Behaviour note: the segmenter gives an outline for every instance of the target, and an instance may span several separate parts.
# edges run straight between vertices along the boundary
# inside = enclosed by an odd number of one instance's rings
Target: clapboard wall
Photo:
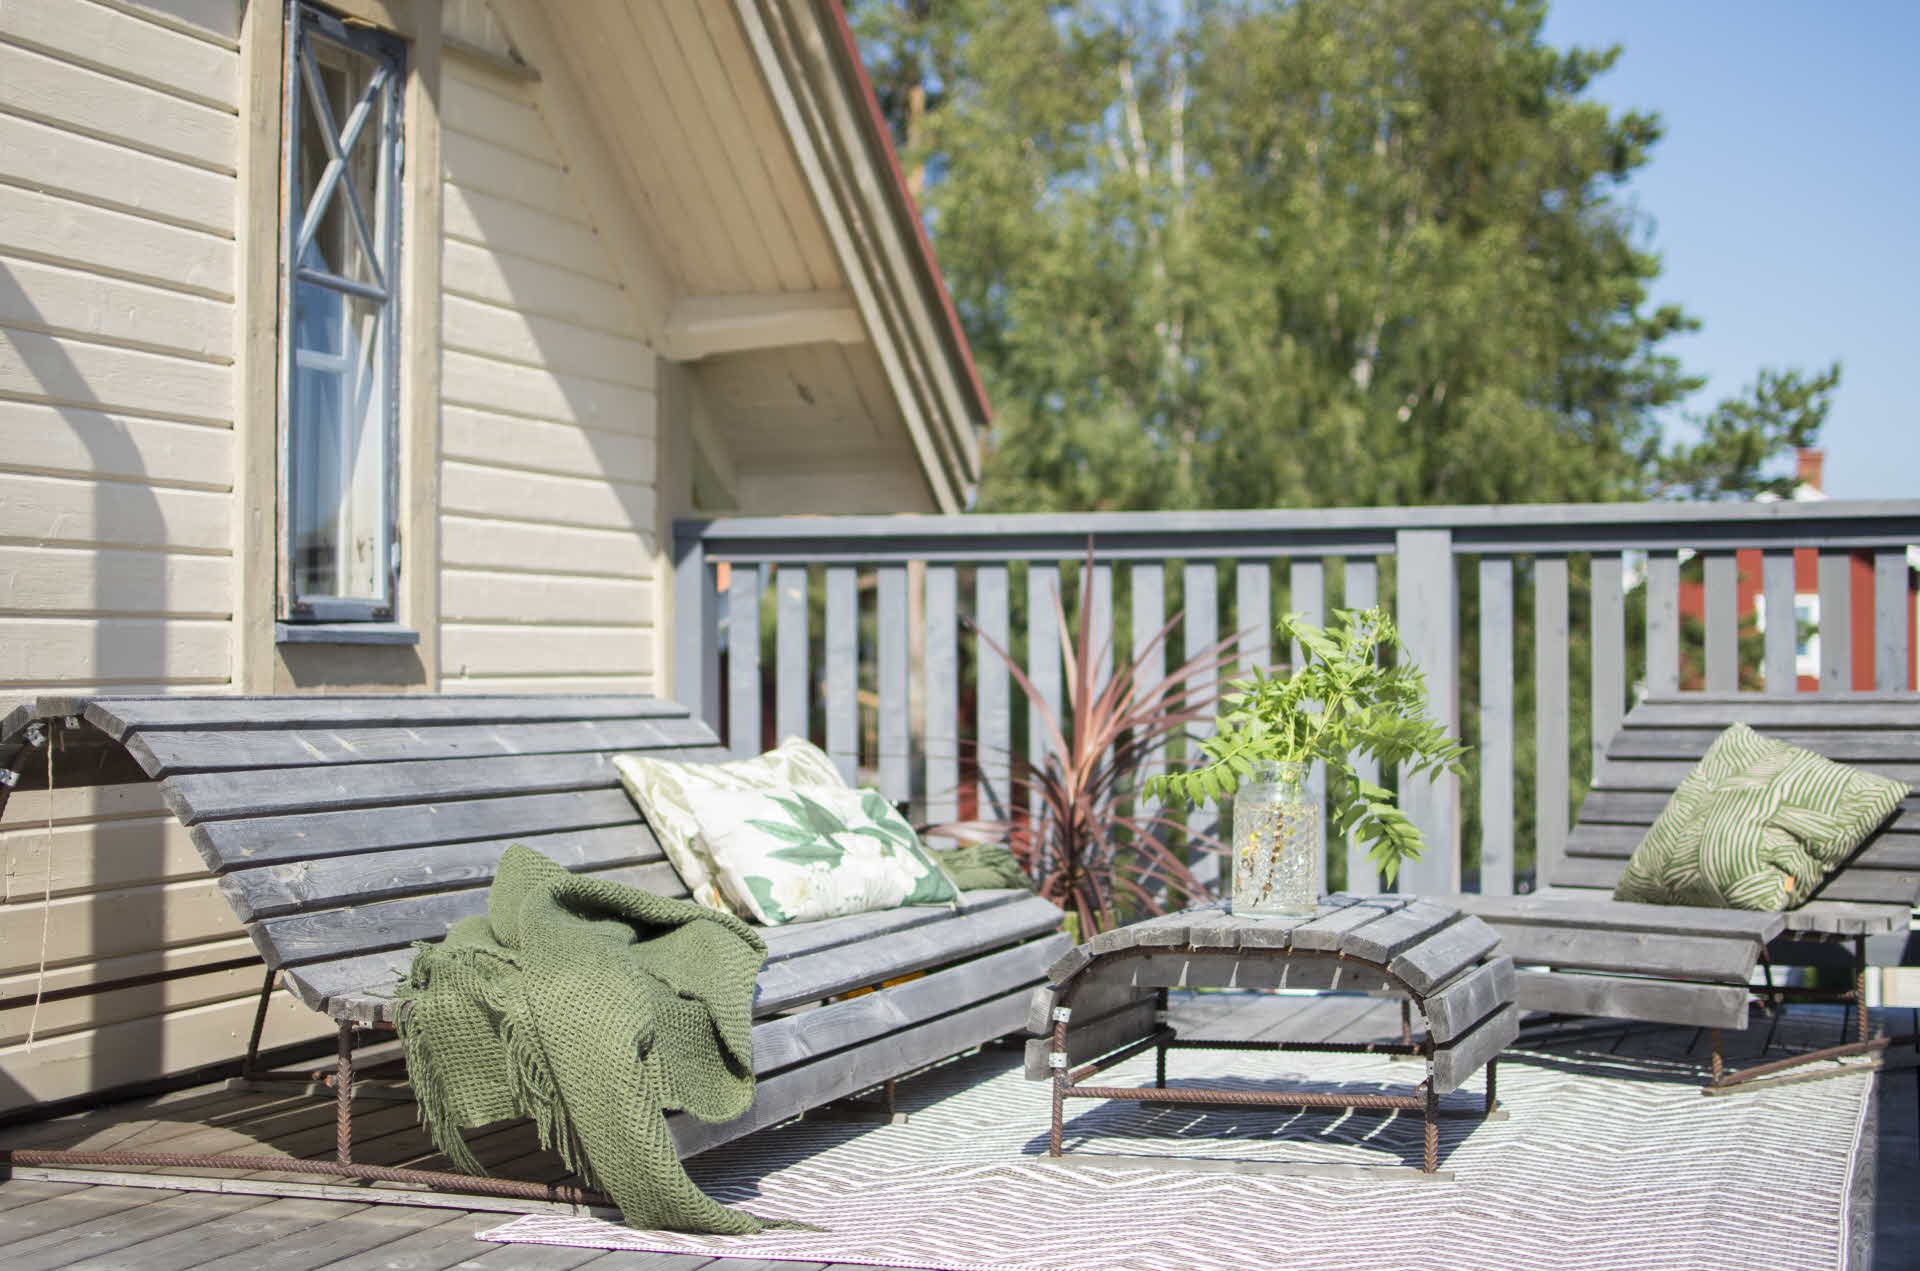
[[[0,702],[54,692],[238,692],[236,545],[247,495],[235,435],[237,389],[242,69],[240,0],[37,0],[0,4]],[[653,691],[655,659],[655,358],[543,108],[555,82],[452,55],[443,61],[442,432],[436,478],[441,529],[437,675],[443,691]],[[261,974],[253,949],[150,783],[16,791],[0,820],[0,1004],[33,996],[44,942],[47,990],[92,989],[39,1007],[0,1005],[0,1111],[175,1073],[235,1056],[244,1046]],[[268,1045],[320,1035],[328,1025],[283,997],[272,1008]],[[481,6],[450,5],[448,32],[483,50],[494,41]]]
[[[226,0],[174,0],[150,5],[87,0],[0,4],[0,698],[25,698],[50,689],[225,692],[233,686],[237,182],[240,140],[239,6]],[[0,823],[0,1002],[33,994],[44,942],[47,990],[123,985],[41,1006],[34,1047],[24,1046],[31,1007],[0,1008],[0,1109],[181,1070],[231,1055],[249,1027],[250,951],[194,851],[150,784],[17,791]],[[279,1011],[270,1036],[281,1041],[313,1031],[299,1011]],[[159,983],[133,983],[167,972],[188,973]]]
[[[655,354],[642,338],[638,314],[541,105],[552,85],[449,57],[443,74],[444,238],[442,267],[441,686],[443,691],[653,692],[656,661]]]

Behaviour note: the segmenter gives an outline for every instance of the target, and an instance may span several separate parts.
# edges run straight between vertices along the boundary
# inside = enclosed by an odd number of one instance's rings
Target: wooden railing
[[[1022,516],[751,518],[680,522],[676,527],[675,691],[745,754],[777,735],[811,735],[843,766],[932,820],[1007,807],[1014,756],[1038,752],[1040,733],[988,639],[1011,652],[1050,703],[1063,699],[1054,597],[1090,584],[1096,646],[1118,634],[1122,662],[1178,610],[1181,625],[1142,675],[1154,675],[1219,637],[1238,634],[1243,665],[1286,661],[1290,651],[1270,648],[1273,619],[1290,611],[1321,622],[1332,608],[1388,604],[1428,681],[1433,710],[1475,747],[1467,780],[1407,781],[1400,799],[1436,849],[1402,873],[1404,890],[1509,892],[1529,885],[1533,849],[1562,845],[1575,805],[1634,694],[1667,691],[1907,691],[1915,688],[1915,565],[1920,563],[1920,501],[1523,506]],[[1336,843],[1327,863],[1333,881],[1367,882],[1362,853]],[[1095,565],[1081,580],[1090,541]]]

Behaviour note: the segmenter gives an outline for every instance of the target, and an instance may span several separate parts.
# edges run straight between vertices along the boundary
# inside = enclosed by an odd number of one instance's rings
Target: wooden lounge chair
[[[31,714],[50,720],[74,719],[126,749],[189,832],[266,963],[259,1021],[276,983],[337,1023],[341,1161],[349,1159],[354,1044],[394,1025],[392,988],[411,962],[413,941],[439,939],[458,918],[483,911],[497,858],[511,842],[523,842],[565,865],[678,897],[687,891],[614,775],[612,754],[640,750],[691,760],[728,758],[709,728],[675,703],[647,697],[415,697],[44,698]],[[758,980],[753,1044],[758,1086],[750,1113],[724,1125],[669,1118],[683,1156],[859,1092],[1022,1028],[1030,992],[1069,945],[1057,907],[1022,889],[967,892],[960,908],[905,908],[766,929],[770,957]],[[12,747],[23,745],[26,717],[10,717]],[[254,1076],[260,1030],[257,1021],[246,1064]],[[905,976],[904,983],[843,997]]]
[[[1449,899],[1492,925],[1517,964],[1516,1001],[1526,1010],[1692,1025],[1714,1029],[1715,1084],[1730,1085],[1755,1074],[1722,1074],[1717,1029],[1746,1027],[1755,965],[1800,964],[1847,965],[1854,973],[1853,988],[1835,996],[1851,1004],[1857,1016],[1858,1042],[1850,1050],[1870,1046],[1862,997],[1867,965],[1902,965],[1920,951],[1910,931],[1913,906],[1920,901],[1920,798],[1911,797],[1803,907],[1780,914],[1615,902],[1610,898],[1628,859],[1677,786],[1724,728],[1739,721],[1771,736],[1909,783],[1920,782],[1920,696],[1871,694],[1768,696],[1689,693],[1647,700],[1630,711],[1608,750],[1563,851],[1543,851],[1537,865],[1542,889],[1527,896],[1461,895]]]

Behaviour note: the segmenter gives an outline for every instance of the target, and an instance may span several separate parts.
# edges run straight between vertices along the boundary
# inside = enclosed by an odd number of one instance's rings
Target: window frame
[[[393,622],[396,618],[401,578],[401,412],[402,280],[406,245],[403,232],[406,217],[405,108],[408,71],[407,42],[388,32],[345,21],[303,0],[287,0],[284,11],[280,183],[277,426],[278,561],[277,618],[288,623]],[[294,323],[297,286],[301,281],[382,305],[379,362],[383,383],[381,522],[384,547],[383,593],[380,597],[304,596],[296,592],[293,445],[295,429],[293,390],[298,349]],[[378,170],[388,189],[384,210],[376,207],[368,219],[384,220],[386,251],[379,263],[384,289],[302,267],[294,253],[308,215],[299,179],[300,141],[314,64],[307,51],[310,40],[316,37],[383,64],[389,73],[381,89],[387,99]],[[336,189],[327,201],[352,197],[347,189]]]

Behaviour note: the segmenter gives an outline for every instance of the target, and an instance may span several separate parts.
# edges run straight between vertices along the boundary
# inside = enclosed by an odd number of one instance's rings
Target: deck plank
[[[209,1260],[253,1249],[266,1240],[288,1237],[370,1207],[304,1199],[259,1197],[264,1202],[217,1222],[208,1222],[167,1234],[148,1238],[88,1263],[89,1271],[186,1271]]]
[[[381,1249],[411,1233],[444,1221],[445,1210],[374,1204],[342,1215],[313,1229],[303,1229],[183,1267],[180,1271],[313,1271],[345,1258]]]
[[[12,1271],[51,1271],[55,1268],[90,1263],[96,1258],[150,1237],[197,1226],[259,1205],[261,1198],[156,1191],[125,1197],[116,1195],[87,1198],[94,1202],[84,1207],[74,1198],[57,1198],[10,1213],[20,1225],[7,1232],[9,1239],[0,1249],[0,1264]],[[30,1234],[22,1234],[27,1222],[38,1227]],[[42,1215],[34,1212],[44,1207],[52,1212]]]

